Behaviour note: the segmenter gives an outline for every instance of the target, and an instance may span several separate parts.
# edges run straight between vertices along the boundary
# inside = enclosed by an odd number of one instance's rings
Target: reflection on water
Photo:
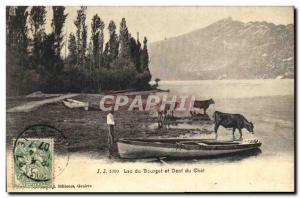
[[[213,123],[207,124],[209,123],[200,124],[202,123],[195,123],[191,122],[185,123],[174,123],[174,122],[170,124],[166,130],[172,131],[174,129],[181,129],[187,132],[177,136],[178,138],[195,139],[214,139],[216,136],[214,132],[214,125]],[[233,129],[230,129],[220,128],[218,132],[218,140],[226,140],[230,141],[235,140],[241,138],[237,130],[234,135],[233,137],[232,130]],[[255,139],[258,138],[254,135],[250,133],[245,129],[242,130],[243,135],[243,139]],[[148,127],[154,130],[159,130],[158,127],[157,123],[153,123],[148,126]]]
[[[203,124],[197,123],[191,121],[189,122],[171,122],[165,125],[168,125],[163,127],[168,127],[168,129],[191,129],[198,130],[204,132],[213,132],[213,126],[212,124],[208,124],[204,123]],[[149,129],[158,129],[158,125],[157,123],[153,123],[148,126]]]

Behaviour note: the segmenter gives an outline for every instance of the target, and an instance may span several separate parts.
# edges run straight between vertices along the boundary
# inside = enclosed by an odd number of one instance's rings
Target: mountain
[[[150,43],[149,47],[150,59],[150,69],[153,76],[165,80],[186,80],[197,79],[201,80],[208,79],[254,79],[277,78],[293,78],[294,74],[294,24],[282,25],[276,25],[272,23],[264,22],[252,22],[244,23],[231,18],[227,18],[216,22],[204,28],[182,35],[161,41]]]

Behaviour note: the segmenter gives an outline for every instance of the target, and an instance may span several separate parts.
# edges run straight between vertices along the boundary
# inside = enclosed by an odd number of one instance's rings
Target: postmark
[[[62,132],[62,131],[52,126],[44,124],[37,124],[26,127],[18,136],[14,141],[13,154],[13,186],[16,188],[53,188],[55,179],[61,175],[68,165],[69,159],[69,153],[68,151],[69,143],[66,137]]]
[[[52,187],[53,183],[53,172],[54,174],[53,165],[54,158],[53,153],[54,147],[54,143],[53,139],[37,139],[39,138],[31,139],[21,138],[16,141],[14,153],[14,185],[19,187],[42,188],[48,188]]]

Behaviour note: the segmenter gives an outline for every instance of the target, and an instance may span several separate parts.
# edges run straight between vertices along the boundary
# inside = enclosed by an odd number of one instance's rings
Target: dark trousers
[[[108,145],[109,157],[111,157],[113,153],[113,146],[112,148],[114,141],[114,125],[108,125]]]
[[[109,128],[108,135],[108,142],[109,146],[113,144],[115,139],[114,138],[114,125],[108,125],[108,130]]]

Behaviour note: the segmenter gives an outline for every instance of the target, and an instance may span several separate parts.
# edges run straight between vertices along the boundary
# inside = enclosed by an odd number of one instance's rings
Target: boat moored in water
[[[245,140],[225,141],[213,139],[205,139],[201,140],[197,139],[119,139],[117,143],[119,154],[121,158],[134,159],[144,158],[159,157],[186,158],[191,158],[215,156],[225,154],[237,153],[240,152],[259,148],[261,146],[261,142],[257,139]]]

